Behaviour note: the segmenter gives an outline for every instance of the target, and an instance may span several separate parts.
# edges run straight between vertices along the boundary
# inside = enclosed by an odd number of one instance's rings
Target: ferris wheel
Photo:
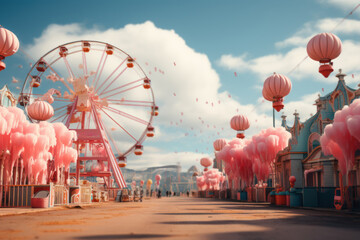
[[[54,113],[49,110],[48,122],[63,122],[68,128],[77,132],[78,138],[75,142],[79,153],[76,175],[77,182],[81,176],[97,176],[107,178],[107,184],[111,187],[110,176],[114,177],[119,187],[124,187],[125,183],[119,168],[126,166],[126,156],[133,152],[137,155],[142,155],[142,144],[146,137],[154,137],[154,128],[151,124],[154,116],[158,116],[158,107],[156,106],[150,80],[136,61],[129,54],[110,44],[96,41],[76,41],[58,46],[41,57],[35,64],[28,73],[19,97],[19,105],[24,106],[31,121],[36,122],[43,120],[42,116],[35,116],[32,112],[30,106],[40,102],[45,104],[41,109],[51,104]],[[86,161],[92,161],[100,167],[96,169],[86,170],[81,164]],[[118,155],[116,159],[114,153]]]

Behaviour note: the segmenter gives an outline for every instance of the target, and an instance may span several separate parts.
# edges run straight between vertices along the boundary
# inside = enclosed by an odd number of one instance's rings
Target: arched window
[[[310,135],[308,139],[308,153],[311,153],[316,147],[320,146],[320,134],[316,132],[315,132],[311,134]]]

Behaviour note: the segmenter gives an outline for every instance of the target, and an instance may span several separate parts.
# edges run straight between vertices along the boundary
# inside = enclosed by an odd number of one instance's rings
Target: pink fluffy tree
[[[77,151],[72,148],[72,140],[76,138],[76,133],[67,129],[63,123],[56,123],[52,124],[47,122],[41,122],[38,124],[31,123],[27,121],[25,115],[21,109],[14,107],[5,108],[0,106],[0,151],[2,154],[2,159],[1,163],[5,168],[3,183],[4,185],[13,184],[44,184],[49,181],[48,176],[54,172],[58,173],[69,170],[70,163],[76,161],[77,157]],[[49,162],[53,162],[54,169],[48,168]]]
[[[360,99],[356,99],[348,106],[344,106],[343,109],[336,112],[333,123],[326,126],[324,130],[324,134],[320,137],[320,143],[323,151],[325,155],[332,155],[338,160],[339,166],[340,171],[343,176],[347,176],[349,172],[353,167],[355,163],[355,154],[356,150],[360,149]]]

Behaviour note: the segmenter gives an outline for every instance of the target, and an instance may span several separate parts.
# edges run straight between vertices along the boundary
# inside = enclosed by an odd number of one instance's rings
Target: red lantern
[[[144,81],[143,85],[144,89],[149,89],[151,87],[150,82],[151,84],[151,80],[147,78],[145,78]]]
[[[154,137],[154,130],[155,130],[153,126],[149,125],[147,129],[147,131],[146,136],[149,137]]]
[[[113,53],[113,47],[109,45],[107,45],[106,48],[106,52],[108,55],[112,55]]]
[[[8,30],[0,26],[0,71],[4,70],[6,68],[6,64],[3,62],[1,61],[6,57],[10,56],[17,52],[17,51],[19,47],[19,41],[15,34]]]
[[[28,115],[33,119],[40,121],[45,121],[51,118],[54,114],[54,110],[53,108],[48,102],[44,101],[35,101],[34,103],[30,104],[27,108]]]
[[[83,52],[89,52],[90,50],[90,46],[91,46],[89,42],[84,41],[82,44],[82,48]]]
[[[152,106],[152,115],[154,116],[158,116],[159,112],[159,107],[157,106]]]
[[[342,50],[342,44],[340,39],[335,35],[331,33],[320,33],[312,38],[307,45],[307,52],[309,57],[315,61],[319,61],[321,65],[319,68],[319,72],[326,78],[328,77],[333,70],[331,60],[337,58],[340,54]]]
[[[269,101],[273,101],[273,108],[277,111],[279,112],[284,107],[283,102],[283,97],[287,96],[290,92],[292,87],[291,82],[285,75],[279,74],[274,73],[273,75],[269,77],[265,80],[262,93],[264,98]]]
[[[226,139],[217,139],[213,144],[215,152],[216,151],[221,151],[222,149],[227,143]]]
[[[62,46],[61,45],[59,53],[60,57],[66,57],[68,54],[68,49],[66,47]]]
[[[206,158],[202,158],[200,161],[200,163],[204,168],[204,172],[208,170],[208,166],[209,167],[211,166],[213,162],[212,159],[205,157]]]
[[[127,163],[126,162],[126,157],[122,156],[119,156],[118,159],[119,160],[118,164],[120,168],[126,167]]]
[[[245,138],[244,131],[250,127],[250,125],[249,121],[247,117],[243,115],[236,115],[231,119],[230,124],[231,128],[237,131],[237,138],[242,138],[243,140],[244,136]]]
[[[129,68],[133,68],[134,64],[133,65],[134,59],[130,57],[129,57],[127,61],[128,61],[127,66]]]
[[[134,151],[135,155],[142,155],[143,153],[143,146],[140,144],[136,144],[135,146],[135,150]]]

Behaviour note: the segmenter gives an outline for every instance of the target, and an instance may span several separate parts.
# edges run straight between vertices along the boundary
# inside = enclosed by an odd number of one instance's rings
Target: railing
[[[65,205],[69,203],[69,192],[68,188],[62,185],[55,185],[54,188],[54,205]]]
[[[0,207],[30,207],[31,201],[31,197],[33,194],[33,185],[1,185],[0,188]]]
[[[108,189],[108,196],[110,201],[115,200],[115,199],[117,195],[118,191],[119,191],[121,190],[117,188],[115,189]]]
[[[91,203],[92,201],[91,194],[92,196],[92,187],[90,186],[81,186],[80,189],[80,199],[81,203]]]

